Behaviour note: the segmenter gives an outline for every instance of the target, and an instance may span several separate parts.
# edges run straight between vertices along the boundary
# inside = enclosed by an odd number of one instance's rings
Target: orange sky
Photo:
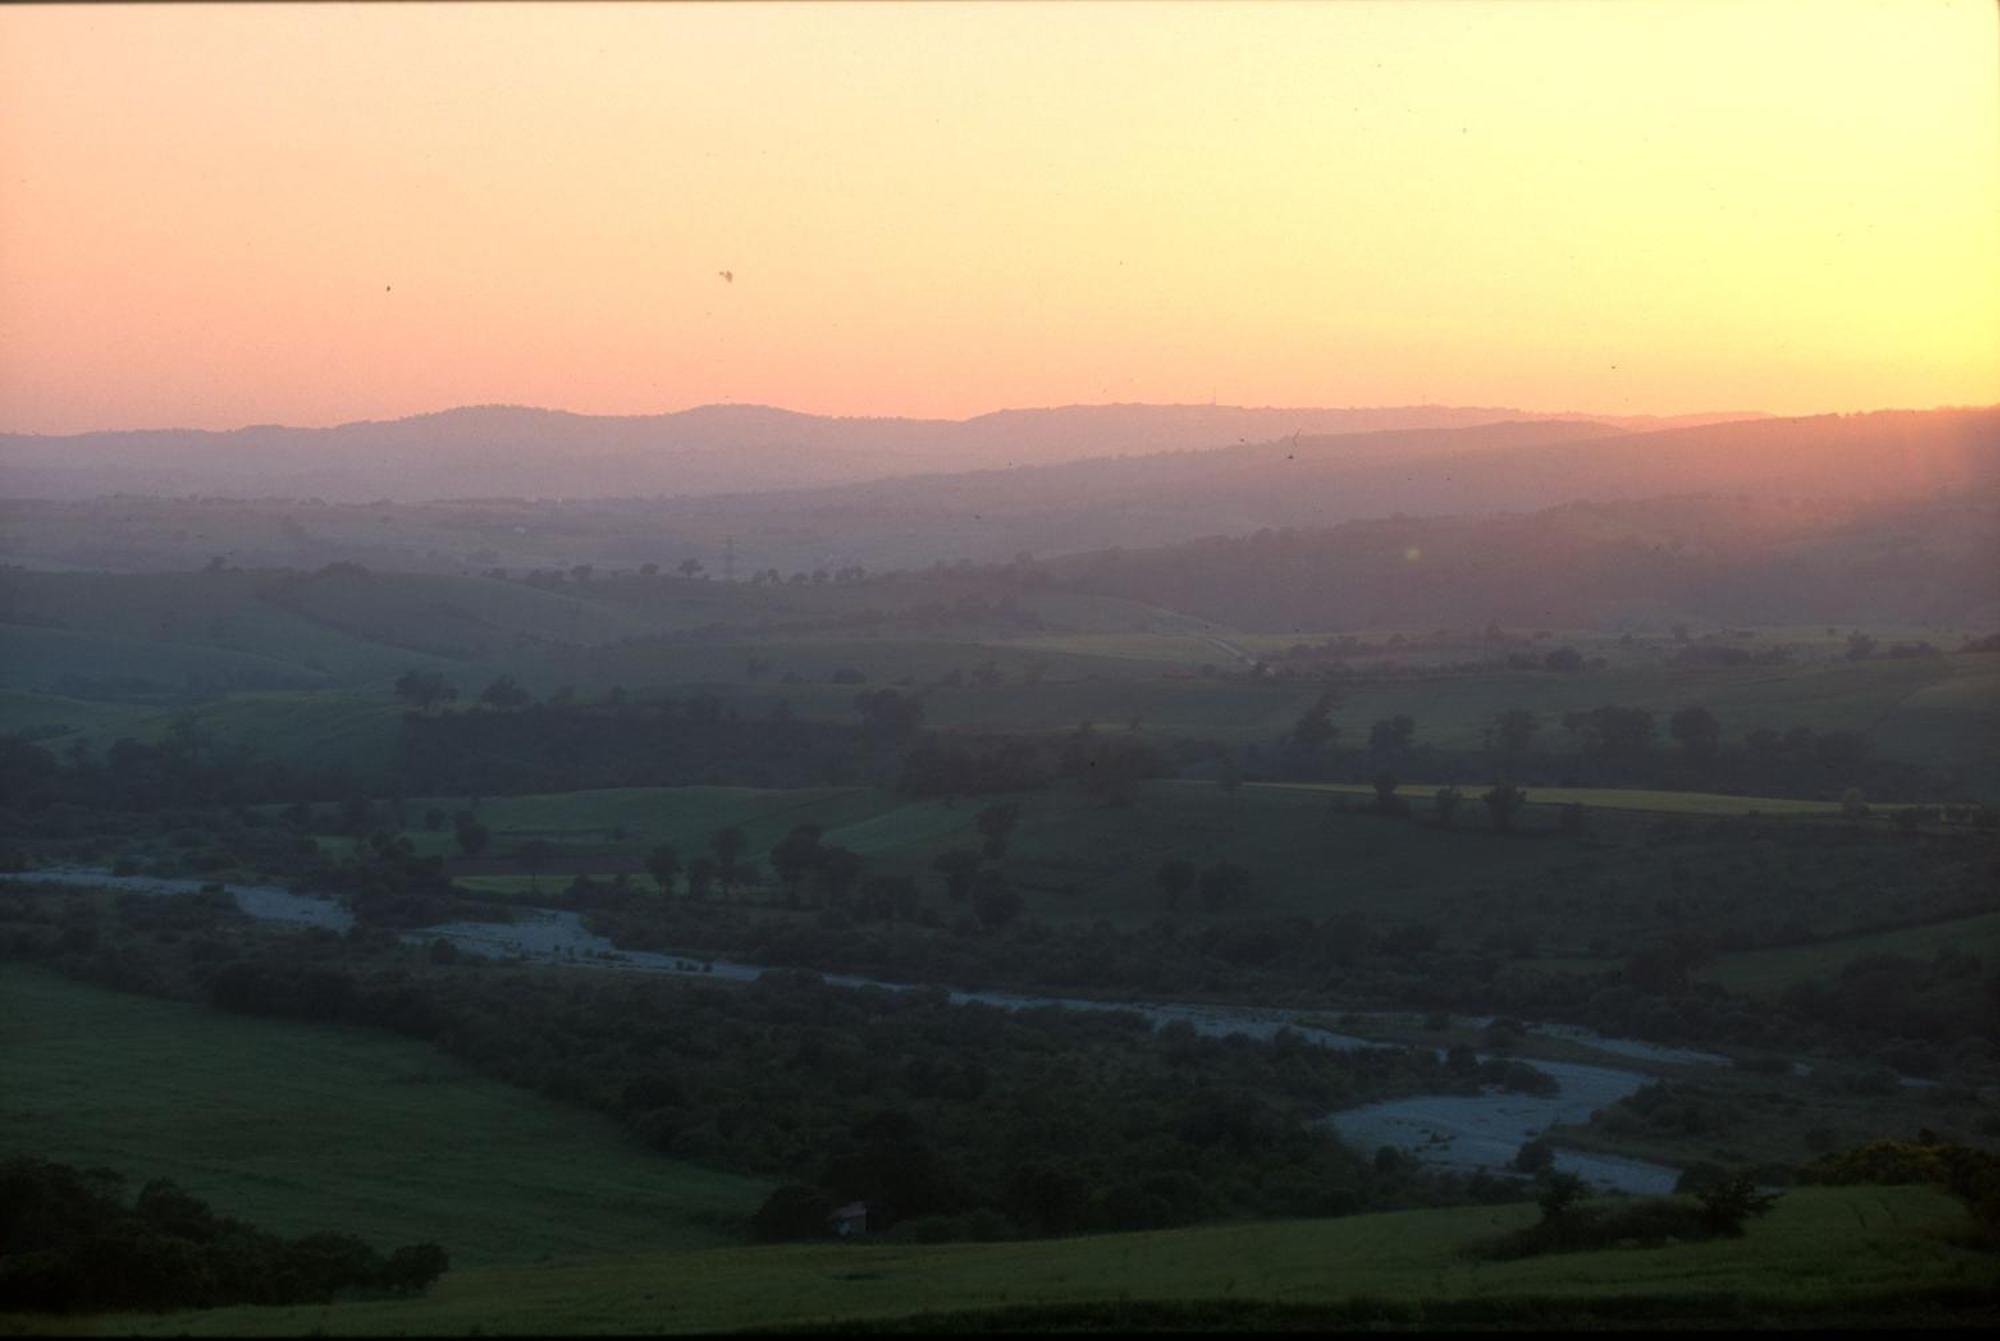
[[[491,401],[644,413],[735,399],[828,413],[965,415],[1005,406],[1134,400],[1323,405],[1447,402],[1632,413],[1746,407],[1783,413],[2000,401],[2000,34],[1991,2],[1519,3],[968,5],[50,7],[0,8],[0,430],[328,423]]]

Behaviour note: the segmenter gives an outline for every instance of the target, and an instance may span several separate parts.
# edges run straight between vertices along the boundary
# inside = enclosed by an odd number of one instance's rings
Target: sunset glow
[[[0,10],[0,431],[335,422],[491,401],[640,414],[733,399],[825,413],[965,416],[1005,406],[1118,401],[1325,405],[1443,402],[1644,414],[1745,407],[1781,413],[1992,402],[2000,385],[2000,37],[1991,3],[1676,3],[917,5],[55,7]]]

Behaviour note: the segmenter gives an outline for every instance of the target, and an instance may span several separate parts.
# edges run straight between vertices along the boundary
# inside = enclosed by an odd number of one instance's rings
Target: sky
[[[1444,403],[1632,414],[1757,409],[1783,414],[2000,402],[2000,22],[1990,1],[1686,0],[1209,4],[7,6],[0,9],[0,431],[325,424],[494,402],[623,415],[739,401],[838,415],[968,416],[1004,407],[1136,401],[1321,406]]]

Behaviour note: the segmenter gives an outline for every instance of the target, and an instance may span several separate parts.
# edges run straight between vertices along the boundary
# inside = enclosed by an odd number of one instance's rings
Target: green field
[[[1420,900],[1398,908],[1412,918],[1495,881],[1534,874],[1572,856],[1566,845],[1506,842],[1473,825],[1443,833],[1368,815],[1332,815],[1323,796],[1304,790],[1247,787],[1234,797],[1209,783],[1147,783],[1140,804],[1112,807],[1067,787],[1016,796],[1020,815],[1006,863],[1033,916],[1052,922],[1109,920],[1124,925],[1148,925],[1164,912],[1154,872],[1171,856],[1240,862],[1258,878],[1257,915],[1300,913],[1316,918],[1379,907],[1382,889]],[[820,824],[825,842],[850,847],[870,860],[871,869],[911,874],[930,887],[932,858],[951,848],[978,847],[977,815],[1000,798],[959,801],[907,799],[882,789],[767,790],[685,786],[485,799],[477,813],[493,833],[491,853],[503,857],[530,836],[555,840],[560,847],[540,879],[544,887],[578,869],[602,869],[606,856],[619,853],[633,870],[654,841],[675,841],[684,860],[705,849],[715,829],[731,823],[745,828],[750,858],[762,864],[768,849],[797,823]],[[450,833],[409,832],[424,851],[450,851]],[[432,805],[450,812],[463,797],[410,802],[412,819]]]
[[[1596,972],[1661,931],[1660,898],[1671,892],[1670,860],[1695,860],[1702,871],[1753,859],[1769,883],[1767,899],[1720,910],[1728,923],[1770,935],[1840,937],[1895,921],[1915,926],[1959,910],[1962,897],[1901,863],[1898,850],[1871,851],[1867,867],[1823,853],[1798,855],[1767,840],[1741,851],[1725,839],[1703,839],[1678,856],[1640,842],[1558,836],[1544,813],[1531,821],[1536,833],[1510,839],[1493,833],[1475,799],[1452,829],[1332,807],[1327,787],[1248,783],[1232,794],[1210,782],[1160,780],[1142,785],[1132,805],[1112,806],[1066,786],[1014,796],[1020,814],[1004,862],[1029,916],[1054,925],[1108,921],[1125,928],[1149,926],[1166,913],[1156,873],[1169,858],[1236,863],[1251,872],[1255,893],[1241,905],[1212,912],[1191,898],[1175,915],[1187,923],[1302,915],[1317,922],[1351,914],[1379,930],[1425,921],[1467,944],[1526,933],[1539,968],[1566,968],[1550,958],[1585,958],[1573,966]],[[977,816],[998,799],[911,799],[883,789],[682,787],[628,789],[484,799],[477,812],[493,834],[487,863],[464,873],[476,887],[510,895],[527,892],[531,882],[504,863],[530,837],[556,843],[538,886],[560,888],[576,873],[642,872],[644,855],[656,842],[674,842],[684,862],[707,849],[713,832],[728,824],[744,828],[749,860],[766,867],[768,849],[796,824],[818,824],[825,842],[852,848],[878,873],[912,875],[940,912],[954,916],[931,862],[945,850],[978,846]],[[1685,814],[1717,814],[1768,808],[1775,821],[1824,811],[1824,804],[1696,795]],[[1672,793],[1536,790],[1533,802],[1580,797],[1593,806],[1634,798],[1647,810],[1683,799]],[[451,832],[408,830],[420,851],[452,854]],[[408,802],[405,813],[415,825],[428,807],[451,813],[467,799],[446,797]],[[1422,789],[1405,789],[1421,816],[1429,808]],[[1818,953],[1834,956],[1846,942],[1830,938]]]
[[[1559,805],[1575,803],[1599,809],[1697,815],[1837,816],[1842,812],[1839,803],[1796,799],[1628,789],[1551,787],[1527,788],[1529,805]],[[1321,783],[1253,783],[1246,787],[1329,792],[1373,798],[1374,788],[1361,784]],[[1427,803],[1441,784],[1409,782],[1401,784],[1397,793],[1420,807]],[[1480,787],[1463,787],[1469,801],[1476,801]]]
[[[1700,974],[1732,991],[1755,995],[1774,993],[1803,980],[1833,976],[1845,964],[1866,955],[1893,954],[1928,961],[1944,950],[1975,955],[1990,963],[2000,959],[2000,912],[1932,924],[1833,939],[1802,945],[1731,953],[1720,956]]]
[[[732,1249],[677,1255],[655,1254],[527,1270],[453,1272],[421,1300],[96,1319],[95,1332],[174,1335],[335,1334],[600,1333],[679,1332],[878,1323],[920,1315],[1152,1301],[1339,1305],[1366,1296],[1449,1317],[1451,1306],[1524,1307],[1551,1302],[1624,1301],[1637,1317],[1639,1300],[1664,1313],[1751,1306],[1762,1313],[1863,1306],[1890,1297],[1993,1289],[2000,1281],[2000,1262],[1958,1241],[1967,1222],[1960,1205],[1922,1187],[1794,1190],[1741,1241],[1556,1255],[1510,1263],[1480,1262],[1461,1253],[1465,1244],[1532,1220],[1533,1206],[1393,1213],[1323,1221],[1268,1223],[1054,1241],[918,1247],[878,1244]]]
[[[425,1239],[445,1244],[455,1264],[476,1267],[656,1250],[685,1250],[741,1240],[741,1225],[769,1189],[755,1180],[678,1163],[645,1151],[608,1120],[484,1078],[424,1044],[373,1032],[229,1015],[178,1002],[115,993],[11,963],[0,968],[0,1153],[39,1155],[69,1163],[110,1167],[138,1183],[167,1176],[226,1213],[279,1233],[346,1230],[382,1248]]]

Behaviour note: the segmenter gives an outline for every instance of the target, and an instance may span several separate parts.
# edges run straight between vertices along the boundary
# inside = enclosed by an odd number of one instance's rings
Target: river
[[[1614,1067],[1538,1060],[1532,1064],[1558,1082],[1555,1095],[1539,1096],[1489,1089],[1477,1095],[1425,1095],[1385,1101],[1327,1115],[1323,1121],[1353,1148],[1366,1152],[1390,1145],[1434,1165],[1460,1171],[1505,1170],[1522,1144],[1559,1123],[1577,1123],[1651,1082],[1650,1074]],[[512,923],[458,922],[423,928],[403,935],[414,944],[444,939],[464,952],[493,958],[749,982],[761,976],[766,966],[668,953],[622,950],[588,929],[574,911],[516,907]],[[1263,1040],[1291,1027],[1306,1041],[1342,1049],[1388,1045],[1323,1029],[1299,1027],[1299,1011],[1266,1007],[1096,1000],[994,991],[950,991],[950,1000],[1014,1009],[1052,1007],[1133,1012],[1159,1026],[1182,1020],[1205,1036],[1239,1033]],[[334,900],[298,895],[276,886],[225,885],[243,912],[260,920],[345,932],[353,917]],[[1557,1149],[1554,1166],[1601,1187],[1646,1195],[1671,1191],[1680,1173],[1673,1167],[1624,1158]],[[1530,1025],[1528,1029],[1637,1059],[1678,1064],[1728,1062],[1716,1054],[1603,1037],[1581,1027]],[[155,894],[196,893],[205,882],[63,868],[12,877]],[[903,991],[913,986],[832,972],[820,975],[831,985]]]

